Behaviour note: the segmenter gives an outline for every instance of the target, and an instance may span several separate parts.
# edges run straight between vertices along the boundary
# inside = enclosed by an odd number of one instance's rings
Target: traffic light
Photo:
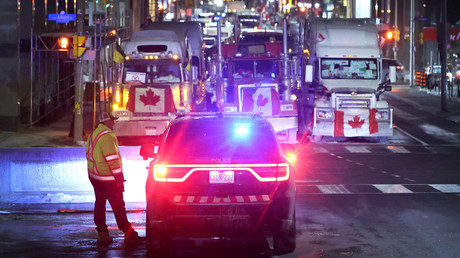
[[[63,50],[67,51],[70,47],[70,43],[69,38],[65,37],[60,37],[58,40],[58,44],[59,50]]]
[[[422,32],[420,32],[416,34],[416,40],[417,44],[422,45],[423,45],[424,41],[424,33]]]
[[[306,17],[307,7],[305,3],[300,2],[297,4],[298,8],[299,14],[298,14],[301,19],[305,19]]]
[[[74,35],[73,38],[73,49],[72,53],[74,58],[77,58],[82,56],[86,50],[85,44],[87,37]]]
[[[394,32],[394,40],[397,42],[401,41],[400,40],[400,32],[397,28]]]

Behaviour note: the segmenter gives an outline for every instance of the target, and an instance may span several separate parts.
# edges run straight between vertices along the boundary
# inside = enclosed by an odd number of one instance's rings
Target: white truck
[[[378,30],[374,22],[369,19],[330,19],[310,18],[306,20],[303,53],[301,62],[302,76],[302,97],[298,100],[299,108],[299,140],[309,136],[312,141],[319,141],[323,136],[340,137],[376,137],[380,141],[385,141],[388,137],[393,135],[393,110],[380,96],[385,91],[391,91],[390,81],[383,81],[382,74],[382,54],[379,42]],[[395,70],[390,68],[390,77],[395,77]]]
[[[186,79],[185,72],[185,61],[186,50],[174,31],[158,30],[142,30],[134,33],[129,41],[122,43],[122,48],[126,56],[120,70],[120,82],[113,83],[110,104],[110,109],[115,117],[119,117],[114,126],[114,130],[122,143],[128,145],[134,145],[147,139],[161,135],[170,121],[175,118],[177,111],[189,112],[192,108],[192,96],[194,88],[191,81]]]
[[[246,5],[244,1],[227,1],[226,4],[226,12],[229,13],[236,13],[240,11],[242,11],[246,9]]]
[[[186,52],[184,57],[191,60],[186,60],[186,74],[189,80],[192,80],[194,84],[198,84],[206,78],[206,69],[207,71],[205,54],[203,26],[201,22],[195,21],[176,22],[172,21],[173,22],[153,22],[145,25],[145,30],[157,30],[174,31]]]

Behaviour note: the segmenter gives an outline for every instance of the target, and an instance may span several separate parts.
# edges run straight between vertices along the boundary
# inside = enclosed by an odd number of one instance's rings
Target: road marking
[[[405,187],[399,184],[392,184],[394,185],[388,184],[374,184],[373,186],[375,187],[384,193],[414,193]]]
[[[323,193],[328,194],[347,194],[351,193],[345,186],[341,185],[317,185],[318,189]]]
[[[327,148],[322,147],[313,147],[312,150],[313,152],[318,153],[326,153],[329,152],[325,149]]]
[[[331,194],[404,194],[460,194],[460,185],[456,184],[352,184],[348,185],[342,184],[321,184],[323,185],[313,184],[308,181],[296,181],[297,193],[299,195],[322,194],[326,195]]]
[[[349,151],[353,153],[370,153],[371,151],[365,146],[345,146],[345,148]]]
[[[423,124],[418,126],[426,132],[426,133],[434,136],[437,138],[442,139],[448,142],[454,142],[458,143],[459,142],[458,135],[457,133],[453,133],[449,131],[443,129],[439,127],[429,124]]]
[[[397,126],[395,126],[396,129],[400,131],[407,136],[420,143],[425,146],[428,146],[429,144],[416,137],[405,131]]]
[[[460,192],[460,187],[459,185],[445,184],[430,184],[430,186],[444,193],[455,193]]]
[[[394,153],[411,153],[410,151],[405,148],[401,146],[387,146],[387,149]]]

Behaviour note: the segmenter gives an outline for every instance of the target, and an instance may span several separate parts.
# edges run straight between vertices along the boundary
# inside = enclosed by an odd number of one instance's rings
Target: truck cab
[[[123,64],[119,67],[120,75],[120,80],[112,85],[111,110],[113,115],[119,118],[114,125],[114,130],[121,142],[130,145],[157,137],[162,134],[169,122],[176,117],[176,112],[189,112],[192,108],[192,97],[193,89],[192,84],[185,76],[184,60],[186,52],[173,31],[162,31],[148,30],[134,33],[130,40],[121,44],[126,56]]]
[[[369,19],[329,19],[309,18],[305,27],[305,37],[302,64],[303,79],[302,85],[303,97],[300,101],[301,109],[301,117],[299,125],[301,136],[310,135],[312,140],[317,140],[324,136],[339,137],[379,137],[383,139],[393,135],[392,111],[387,102],[379,98],[383,92],[391,89],[387,81],[382,81],[382,53],[379,43],[377,26]]]
[[[275,37],[271,37],[268,41],[260,41],[240,42],[222,45],[222,55],[223,59],[221,77],[217,74],[213,79],[215,82],[215,100],[218,110],[230,113],[245,112],[252,112],[259,113],[272,124],[277,134],[278,138],[281,142],[296,143],[295,137],[297,130],[297,109],[295,103],[291,98],[290,90],[291,86],[285,79],[288,75],[285,74],[286,69],[284,69],[285,61],[283,53],[283,42],[277,41]],[[219,66],[218,61],[215,66]]]

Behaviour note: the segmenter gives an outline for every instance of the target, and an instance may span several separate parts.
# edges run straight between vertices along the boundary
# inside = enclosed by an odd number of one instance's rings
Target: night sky
[[[447,0],[447,21],[452,25],[453,25],[460,20],[460,0]],[[457,25],[460,26],[460,24]]]

